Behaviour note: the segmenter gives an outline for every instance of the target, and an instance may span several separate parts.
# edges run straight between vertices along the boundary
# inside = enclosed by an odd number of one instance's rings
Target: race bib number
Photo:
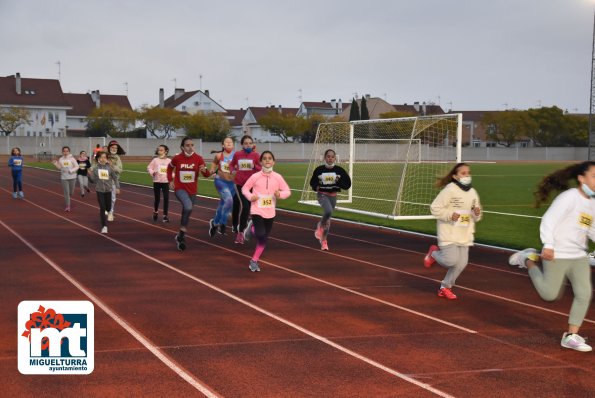
[[[62,163],[62,167],[66,168],[70,167],[70,162],[68,161],[63,161]]]
[[[242,159],[238,161],[238,165],[239,169],[240,170],[244,171],[253,170],[254,166],[253,161],[252,159]]]
[[[13,165],[16,166],[21,166],[22,164],[22,160],[20,159],[14,159],[13,161]]]
[[[274,208],[274,200],[272,195],[259,195],[257,206],[260,208]]]
[[[455,223],[456,228],[457,227],[469,227],[471,223],[471,219],[472,215],[471,216],[471,211],[467,210],[457,210],[456,212],[460,215],[458,219]]]
[[[193,183],[195,180],[195,172],[193,171],[180,171],[180,181],[183,183]]]
[[[337,178],[337,174],[335,173],[322,173],[321,176],[322,184],[325,185],[330,185],[335,184]]]
[[[219,169],[220,167],[220,170],[226,173],[230,173],[230,167],[228,162],[220,162]]]
[[[593,220],[593,216],[589,214],[580,212],[578,222],[580,228],[586,230],[587,230],[591,227]]]
[[[103,169],[98,169],[98,178],[101,180],[109,180],[109,170]]]
[[[167,174],[167,171],[168,167],[166,166],[159,166],[158,174],[159,172],[159,174],[163,174],[163,175]]]
[[[80,163],[79,165],[79,169],[84,170],[86,169],[86,164],[84,163]]]

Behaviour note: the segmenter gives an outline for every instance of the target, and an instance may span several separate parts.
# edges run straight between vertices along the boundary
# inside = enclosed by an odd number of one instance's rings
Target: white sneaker
[[[561,342],[561,346],[567,348],[576,350],[582,352],[588,352],[592,351],[592,347],[586,343],[584,338],[577,334],[576,333],[572,334],[564,333]]]
[[[107,220],[111,222],[114,221],[114,216],[113,212],[109,211],[111,212],[108,212]]]
[[[103,226],[105,227],[102,227],[101,232],[102,234],[106,234],[108,233],[108,229],[107,226]]]
[[[592,252],[588,253],[588,259],[590,266],[595,267],[595,252]]]
[[[516,252],[510,256],[508,261],[511,266],[517,266],[522,269],[526,268],[525,261],[529,258],[534,261],[538,258],[538,251],[533,248],[529,248],[521,251]]]

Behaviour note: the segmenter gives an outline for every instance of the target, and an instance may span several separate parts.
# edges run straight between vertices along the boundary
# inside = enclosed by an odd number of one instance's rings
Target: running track
[[[421,264],[431,238],[334,221],[329,242],[331,252],[321,252],[313,236],[314,218],[280,211],[258,273],[250,273],[247,266],[254,244],[234,245],[232,235],[208,238],[207,227],[217,202],[200,197],[190,222],[187,251],[177,252],[173,238],[179,222],[180,207],[175,199],[170,201],[171,224],[152,223],[152,189],[124,185],[116,206],[116,218],[106,235],[100,235],[97,202],[93,192],[82,200],[76,193],[72,213],[65,213],[58,173],[28,168],[24,172],[26,200],[12,200],[9,171],[0,172],[0,203],[1,279],[0,378],[4,397],[42,395],[102,397],[111,396],[340,397],[580,397],[593,396],[595,389],[595,354],[570,351],[558,346],[572,298],[570,288],[558,303],[543,302],[534,291],[526,274],[506,266],[508,252],[478,247],[471,249],[471,263],[458,281],[459,300],[451,302],[435,297],[436,288],[445,271],[438,266],[427,271]],[[24,376],[17,371],[17,307],[20,300],[91,300],[95,306],[95,371],[87,376]],[[591,307],[581,333],[595,340],[595,310]],[[489,216],[478,227],[489,228]]]

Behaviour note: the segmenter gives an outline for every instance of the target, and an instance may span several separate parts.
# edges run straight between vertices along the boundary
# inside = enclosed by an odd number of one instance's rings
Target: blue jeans
[[[215,214],[214,223],[216,225],[226,225],[229,214],[231,212],[233,205],[233,196],[235,193],[234,181],[227,181],[221,178],[215,178],[214,183],[215,186],[220,195],[220,199],[218,207]]]
[[[13,186],[13,192],[22,191],[22,170],[12,170]]]
[[[175,195],[182,205],[182,211],[180,224],[184,227],[188,226],[189,219],[193,209],[193,205],[195,204],[196,199],[196,195],[191,195],[184,190],[176,190]]]

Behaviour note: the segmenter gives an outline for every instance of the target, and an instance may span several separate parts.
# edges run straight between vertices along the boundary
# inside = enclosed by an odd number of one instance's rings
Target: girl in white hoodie
[[[74,192],[77,176],[77,172],[79,168],[78,163],[72,155],[68,146],[64,146],[62,149],[62,156],[58,160],[54,160],[53,163],[57,169],[61,171],[61,179],[65,202],[65,211],[70,212],[71,208],[70,199]]]

